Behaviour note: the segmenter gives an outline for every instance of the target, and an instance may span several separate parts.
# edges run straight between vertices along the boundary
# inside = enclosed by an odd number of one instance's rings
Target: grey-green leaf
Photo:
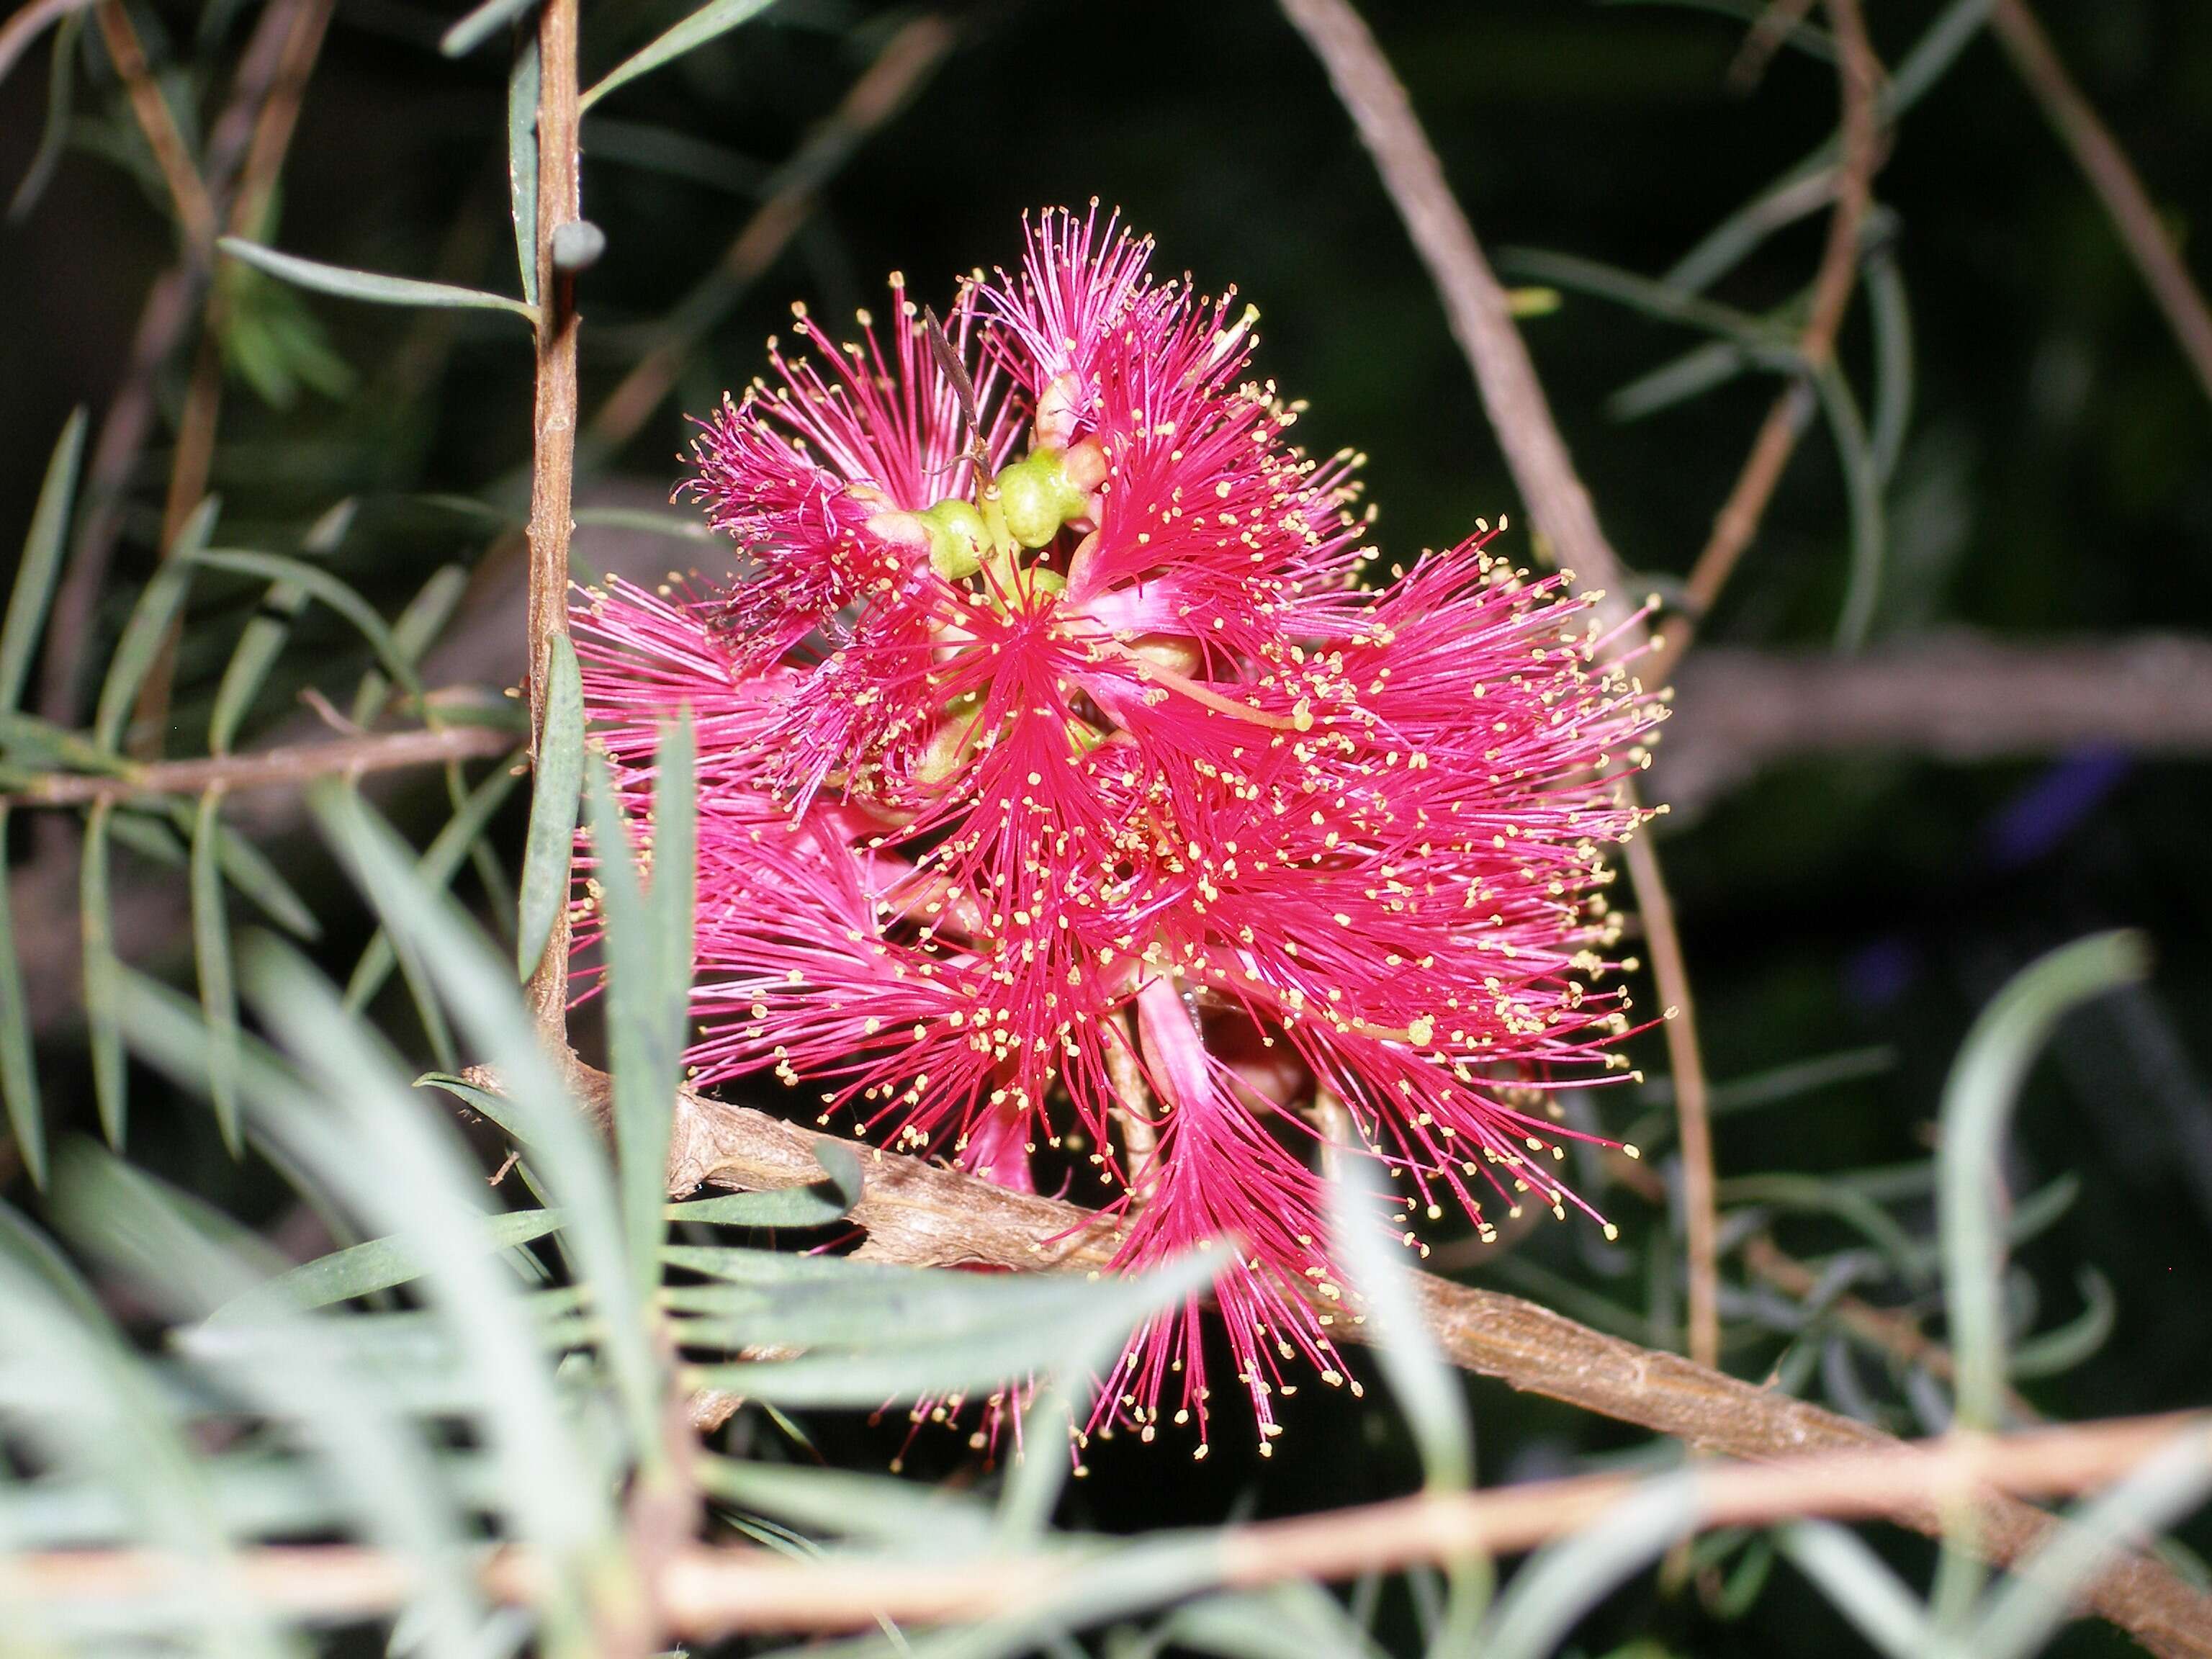
[[[126,1074],[120,1018],[116,1006],[120,965],[114,953],[109,851],[110,801],[96,802],[88,815],[82,851],[80,899],[83,986],[94,1092],[102,1131],[109,1145],[119,1150],[124,1141],[127,1113]]]
[[[46,1150],[43,1115],[37,1080],[35,1054],[19,956],[14,933],[9,895],[11,884],[0,872],[0,1092],[3,1092],[11,1129],[26,1170],[35,1186],[44,1188],[46,1173]],[[9,808],[0,802],[0,848],[5,845]]]
[[[541,732],[520,886],[517,963],[519,977],[528,979],[544,954],[560,910],[568,901],[570,861],[580,799],[584,757],[584,721],[580,672],[572,641],[564,633],[555,639],[549,665],[544,720]]]
[[[82,450],[87,422],[86,411],[81,407],[70,416],[52,453],[23,547],[4,623],[0,625],[0,710],[13,711],[17,706],[44,625],[65,540],[65,534]]]
[[[202,1007],[210,1035],[208,1085],[210,1101],[223,1143],[235,1158],[242,1152],[237,1086],[239,1022],[228,916],[219,856],[222,792],[219,787],[208,789],[199,799],[191,845],[190,885],[195,962]]]
[[[202,501],[185,521],[139,597],[120,636],[98,698],[93,728],[94,744],[111,753],[118,750],[138,693],[159,654],[186,595],[193,562],[204,547],[220,507],[213,497]]]
[[[356,301],[398,306],[507,311],[536,325],[537,308],[523,301],[459,286],[357,270],[286,254],[235,236],[225,236],[217,244],[224,252],[259,270],[302,288]]]
[[[536,124],[540,88],[539,46],[534,34],[519,40],[508,89],[508,118],[510,204],[522,289],[526,301],[534,307],[538,304],[537,209],[538,159]]]
[[[613,90],[738,27],[768,9],[775,0],[711,0],[624,61],[580,96],[580,109],[586,112]]]

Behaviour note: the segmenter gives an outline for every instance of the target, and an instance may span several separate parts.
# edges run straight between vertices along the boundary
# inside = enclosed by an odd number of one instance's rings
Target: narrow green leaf
[[[524,299],[534,307],[538,304],[537,197],[538,160],[536,123],[541,80],[538,42],[534,33],[526,33],[518,38],[514,64],[509,77],[507,116],[509,149],[508,165],[511,211]]]
[[[87,422],[86,411],[81,407],[70,415],[52,453],[22,550],[4,623],[0,624],[0,710],[13,711],[16,708],[42,631],[64,545],[66,529],[81,460]]]
[[[1325,1587],[1309,1582],[1295,1582],[1255,1590],[1229,1592],[1205,1597],[1175,1608],[1152,1634],[1176,1652],[1209,1653],[1231,1659],[1381,1659],[1382,1650],[1364,1633]]]
[[[791,1284],[756,1292],[756,1306],[732,1322],[747,1332],[743,1342],[780,1342],[784,1336],[829,1338],[797,1358],[690,1368],[687,1381],[785,1405],[866,1407],[890,1400],[989,1389],[1036,1372],[1078,1363],[1098,1346],[1102,1334],[1123,1338],[1144,1319],[1191,1296],[1211,1280],[1213,1258],[1194,1252],[1143,1277],[1027,1283],[1003,1277],[947,1273],[921,1278],[926,1270],[890,1269],[894,1279],[854,1277],[833,1297]],[[679,1287],[667,1293],[672,1302],[693,1298],[708,1288],[745,1291],[750,1286]],[[858,1305],[872,1292],[881,1295],[872,1318]],[[904,1295],[896,1278],[908,1278],[919,1297]]]
[[[2145,975],[2148,967],[2148,946],[2139,933],[2112,932],[2093,935],[2048,953],[2015,975],[1984,1010],[1969,1032],[1947,1081],[1940,1115],[1938,1217],[1943,1249],[1946,1304],[1957,1365],[1957,1419],[1960,1426],[1989,1432],[2000,1427],[2007,1372],[2002,1281],[2005,1245],[2002,1144],[2014,1102],[2039,1049],[2062,1017],[2078,1004]]]
[[[52,54],[46,119],[40,143],[9,204],[6,218],[12,224],[27,216],[45,191],[66,149],[70,135],[74,86],[74,56],[84,19],[81,9],[64,18],[57,32]]]
[[[553,641],[520,885],[517,960],[518,975],[526,981],[538,966],[562,908],[568,902],[570,864],[582,786],[585,729],[580,672],[572,641],[564,633]]]
[[[242,1153],[237,1088],[239,1024],[228,925],[218,853],[222,790],[216,786],[200,797],[191,847],[190,882],[195,960],[201,1003],[210,1031],[209,1096],[222,1140],[234,1158]]]
[[[1753,366],[1747,356],[1731,341],[1711,340],[1701,343],[1616,390],[1606,398],[1605,406],[1609,417],[1625,423],[1640,420],[1689,400],[1730,381]]]
[[[1364,1304],[1386,1377],[1414,1436],[1429,1489],[1443,1492],[1465,1491],[1474,1478],[1474,1442],[1462,1377],[1443,1360],[1425,1320],[1397,1239],[1382,1227],[1381,1207],[1391,1200],[1376,1177],[1373,1160],[1352,1148],[1339,1158],[1340,1171],[1331,1188],[1330,1231],[1352,1294]]]
[[[2040,1650],[2072,1612],[2082,1589],[2119,1554],[2136,1547],[2198,1507],[2212,1492],[2212,1438],[2201,1420],[2148,1456],[2122,1481],[2070,1512],[2069,1525],[2055,1528],[2032,1555],[2014,1564],[2013,1574],[1990,1592],[1985,1613],[1960,1649],[1978,1659],[2022,1659]]]
[[[537,1170],[546,1180],[554,1204],[568,1217],[562,1246],[605,1316],[605,1355],[628,1415],[637,1455],[649,1461],[658,1455],[664,1380],[628,1260],[621,1208],[604,1149],[566,1085],[559,1060],[546,1051],[520,998],[511,969],[449,897],[421,882],[406,844],[352,793],[321,788],[309,797],[326,835],[404,952],[413,945],[473,1044],[500,1071]]]
[[[525,15],[535,9],[538,0],[484,0],[450,27],[440,40],[440,50],[446,57],[464,57],[497,32],[499,28]]]
[[[1870,441],[1875,476],[1886,486],[1892,477],[1908,429],[1914,397],[1917,367],[1909,295],[1893,251],[1886,239],[1863,261],[1862,272],[1874,341],[1875,391]]]
[[[15,1360],[9,1375],[22,1389],[10,1407],[11,1437],[35,1444],[67,1474],[128,1496],[137,1540],[174,1554],[190,1566],[171,1583],[178,1603],[164,1622],[198,1637],[201,1651],[277,1658],[284,1650],[266,1616],[240,1583],[223,1522],[198,1459],[148,1370],[109,1324],[61,1294],[11,1252],[0,1249],[0,1348]]]
[[[395,653],[416,668],[451,619],[470,581],[469,571],[459,564],[440,566],[402,609],[389,627]],[[365,672],[348,714],[357,726],[369,726],[384,714],[390,693],[390,682],[380,670]]]
[[[244,1292],[210,1313],[210,1323],[235,1322],[261,1317],[274,1306],[301,1311],[331,1305],[412,1281],[422,1274],[421,1259],[404,1237],[390,1237],[374,1239],[310,1261]],[[538,1209],[504,1212],[487,1218],[482,1227],[481,1248],[489,1252],[522,1246],[550,1234],[562,1224],[558,1212]]]
[[[768,9],[775,0],[711,0],[624,61],[580,96],[579,110],[586,112],[611,92],[738,27]]]
[[[2016,1381],[2061,1374],[2090,1358],[2107,1340],[2117,1322],[2118,1301],[2110,1281],[2093,1266],[2077,1268],[2076,1281],[2085,1303],[2082,1313],[2063,1326],[2015,1346],[2011,1356],[2008,1372]]]
[[[1845,483],[1850,533],[1850,555],[1845,597],[1838,623],[1836,640],[1838,650],[1855,651],[1865,643],[1876,614],[1886,556],[1887,527],[1879,468],[1855,398],[1841,371],[1831,363],[1813,377],[1813,384],[1835,443]]]
[[[1687,295],[1701,292],[1725,276],[1771,235],[1829,204],[1833,198],[1830,178],[1840,151],[1838,138],[1832,136],[1705,235],[1663,276],[1664,283]],[[1877,125],[1889,128],[1943,76],[1981,27],[1996,0],[1951,0],[1876,88]]]
[[[639,1294],[647,1295],[659,1278],[658,1252],[665,1235],[666,1144],[676,1093],[680,1085],[691,955],[692,766],[689,714],[673,731],[662,733],[654,797],[655,817],[650,828],[653,880],[650,899],[642,889],[622,802],[604,759],[591,756],[588,797],[594,872],[605,924],[605,996],[614,1123],[627,1248]]]
[[[949,1554],[969,1550],[981,1554],[990,1544],[990,1508],[971,1494],[893,1478],[732,1458],[702,1450],[693,1466],[702,1488],[710,1498],[815,1532],[904,1546],[921,1545]]]
[[[194,559],[204,548],[220,507],[212,496],[194,509],[142,592],[120,636],[100,694],[92,729],[94,744],[111,753],[120,750],[125,726],[143,684],[163,645],[187,592]]]
[[[714,544],[720,539],[703,520],[692,514],[636,508],[580,508],[573,514],[575,525],[653,535],[685,542]]]
[[[1549,1659],[1581,1618],[1629,1576],[1644,1567],[1695,1525],[1698,1497],[1693,1479],[1676,1473],[1648,1481],[1610,1508],[1604,1518],[1537,1553],[1516,1573],[1486,1622],[1480,1639],[1469,1650],[1488,1659]]]
[[[33,1044],[19,954],[13,929],[9,884],[3,866],[0,867],[0,1091],[4,1091],[7,1110],[16,1147],[34,1187],[44,1188],[46,1177],[46,1146]],[[3,866],[9,808],[0,801],[0,866]]]
[[[83,986],[94,1092],[103,1133],[109,1145],[119,1150],[124,1143],[127,1111],[126,1073],[121,1024],[115,1002],[120,964],[114,953],[108,839],[112,803],[103,799],[93,805],[86,821],[82,853],[80,896]]]
[[[495,767],[465,799],[461,808],[442,826],[416,866],[424,883],[441,890],[449,888],[470,848],[479,842],[491,821],[519,782],[519,754]],[[360,1012],[379,994],[397,961],[389,933],[380,927],[364,951],[345,987],[345,1004],[350,1011]]]
[[[506,311],[536,325],[536,307],[517,299],[443,283],[377,274],[335,266],[289,255],[234,236],[219,238],[218,246],[230,256],[267,274],[306,289],[362,301],[399,306]]]
[[[1889,1659],[1921,1659],[1942,1650],[1917,1595],[1861,1538],[1831,1522],[1800,1521],[1784,1527],[1776,1536],[1781,1552]]]
[[[210,719],[209,743],[211,754],[228,754],[240,728],[289,638],[292,623],[307,603],[306,591],[292,582],[270,583],[255,615],[246,624],[218,685]]]
[[[817,1151],[829,1176],[826,1182],[768,1191],[726,1194],[668,1205],[665,1214],[671,1222],[752,1227],[808,1227],[826,1224],[848,1214],[861,1195],[861,1176],[859,1164],[848,1149],[831,1144]],[[836,1158],[823,1154],[842,1155],[850,1168],[839,1168]]]
[[[244,836],[219,821],[214,828],[216,860],[225,880],[284,931],[305,942],[320,938],[321,926],[309,907],[264,853]],[[179,829],[190,832],[193,823],[193,808],[180,799],[168,803],[166,810]]]
[[[241,549],[199,547],[185,556],[191,563],[275,581],[290,582],[341,616],[359,631],[396,682],[419,704],[425,695],[413,665],[393,632],[371,605],[347,584],[324,569],[292,556]]]

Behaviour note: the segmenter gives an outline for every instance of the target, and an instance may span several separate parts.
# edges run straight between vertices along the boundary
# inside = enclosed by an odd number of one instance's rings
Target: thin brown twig
[[[1512,476],[1557,563],[1580,574],[1602,618],[1631,653],[1661,644],[1650,637],[1629,591],[1628,572],[1606,538],[1553,416],[1508,301],[1398,78],[1350,0],[1279,0],[1284,10],[1311,46],[1361,136],[1443,302]],[[1706,1200],[1687,1205],[1692,1353],[1717,1358],[1717,1324],[1696,1319],[1698,1310],[1718,1306],[1709,1242],[1717,1235],[1711,1159],[1693,1170],[1711,1136],[1686,1126],[1682,1137],[1686,1191]],[[1704,1099],[1702,1059],[1692,1036],[1686,1042],[1669,1030],[1670,1064],[1676,1068],[1678,1109],[1687,1116]],[[1662,1003],[1679,1011],[1683,1030],[1694,1034],[1693,996],[1680,956],[1654,957],[1654,975]],[[1638,901],[1646,908],[1672,912],[1658,860],[1647,846],[1632,862]],[[1637,805],[1632,780],[1620,787],[1626,804]]]
[[[836,162],[899,112],[956,44],[957,33],[945,18],[925,12],[895,32],[832,112],[813,132],[783,171],[784,182],[757,208],[728,246],[710,280],[733,290],[747,286],[773,265],[804,223],[825,175]],[[688,305],[678,308],[678,323],[626,374],[596,411],[584,441],[592,453],[609,454],[624,446],[668,397],[684,363],[719,313],[708,307]]]
[[[2202,1414],[2118,1420],[1986,1439],[1962,1437],[1801,1456],[1765,1465],[1707,1464],[1683,1475],[1685,1531],[1813,1516],[1866,1521],[1957,1492],[2051,1497],[2096,1491],[2156,1457],[2212,1455],[2212,1427]],[[859,1557],[793,1558],[750,1546],[690,1546],[671,1555],[656,1577],[673,1633],[696,1641],[747,1632],[863,1630],[884,1620],[917,1625],[974,1622],[1042,1611],[1097,1564],[1096,1551],[1039,1553],[963,1562]],[[1460,1558],[1520,1554],[1594,1524],[1650,1482],[1608,1474],[1461,1493],[1432,1493],[1286,1519],[1233,1524],[1205,1541],[1213,1586],[1249,1589],[1297,1580],[1333,1581]],[[349,1621],[388,1612],[409,1594],[410,1571],[393,1556],[359,1546],[272,1546],[241,1552],[233,1565],[240,1588],[261,1606],[301,1619]],[[13,1563],[11,1582],[29,1605],[133,1601],[191,1568],[149,1550],[86,1550],[28,1553]],[[528,1602],[546,1589],[545,1568],[527,1552],[512,1547],[490,1556],[481,1571],[486,1592],[502,1601]],[[2212,1654],[2205,1628],[2184,1623],[2148,1632],[2154,1651],[2178,1656]],[[2168,1611],[2180,1620],[2201,1611],[2185,1600]]]
[[[1859,0],[1826,0],[1837,43],[1842,143],[1828,234],[1813,284],[1808,313],[1796,345],[1802,374],[1778,394],[1759,429],[1743,465],[1687,577],[1686,613],[1671,625],[1668,646],[1655,653],[1652,673],[1663,680],[1688,647],[1700,620],[1708,614],[1756,533],[1806,426],[1813,406],[1807,380],[1821,373],[1829,363],[1857,279],[1861,234],[1872,199],[1872,179],[1882,157],[1877,94],[1882,71],[1867,33]]]
[[[550,667],[556,645],[568,631],[568,591],[578,418],[578,319],[573,273],[560,269],[553,255],[556,234],[580,216],[578,0],[546,0],[538,17],[540,86],[537,115],[538,169],[535,237],[539,316],[533,416],[532,503],[527,529],[527,695],[533,764],[542,739]],[[569,923],[564,905],[557,908],[547,947],[528,981],[527,1000],[550,1053],[566,1053]]]
[[[1687,1347],[1692,1358],[1707,1366],[1717,1366],[1721,1339],[1718,1304],[1718,1246],[1717,1189],[1707,1081],[1702,1061],[1693,1003],[1685,1002],[1666,1006],[1664,1033],[1675,1089],[1687,1273]],[[1624,847],[1624,860],[1638,897],[1640,915],[1655,981],[1662,988],[1688,982],[1670,895],[1660,875],[1648,828],[1636,833]]]
[[[514,733],[493,726],[467,725],[384,732],[234,754],[138,765],[113,775],[48,775],[13,791],[0,793],[0,804],[24,806],[73,806],[161,795],[191,795],[218,784],[232,793],[272,788],[296,788],[323,776],[361,775],[508,754],[519,745]]]
[[[1802,23],[1817,0],[1769,0],[1769,4],[1749,29],[1725,74],[1726,83],[1735,93],[1747,94],[1757,87],[1776,52]]]
[[[214,204],[166,100],[154,80],[142,43],[121,0],[100,0],[94,18],[140,128],[161,171],[186,249],[198,252],[212,246],[217,219]]]
[[[1988,22],[2020,76],[2101,202],[2208,396],[2212,396],[2212,316],[2129,158],[2065,70],[2047,34],[2025,0],[1996,0]]]

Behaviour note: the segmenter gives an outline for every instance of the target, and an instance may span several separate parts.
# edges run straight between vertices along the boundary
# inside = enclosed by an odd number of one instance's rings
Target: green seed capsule
[[[1004,469],[997,481],[1008,532],[1025,548],[1036,549],[1048,545],[1057,533],[1061,522],[1060,493],[1051,472],[1057,471],[1042,453]]]
[[[948,580],[959,580],[980,568],[991,541],[982,515],[971,504],[952,498],[936,504],[918,515],[929,532],[932,568]]]

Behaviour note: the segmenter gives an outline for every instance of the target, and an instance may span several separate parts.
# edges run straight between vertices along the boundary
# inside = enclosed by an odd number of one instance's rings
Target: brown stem
[[[94,20],[170,196],[185,247],[203,258],[213,244],[217,217],[212,201],[164,97],[154,79],[139,37],[121,0],[100,0]]]
[[[808,138],[782,173],[784,182],[757,208],[728,246],[711,281],[734,290],[751,283],[778,258],[808,216],[815,193],[835,165],[896,114],[951,50],[957,33],[943,17],[927,13],[910,21],[892,35],[832,113]],[[610,454],[627,443],[669,395],[684,365],[720,310],[689,303],[678,307],[665,334],[627,374],[596,412],[585,437],[593,454]]]
[[[1698,1038],[1694,1003],[1684,997],[1664,1006],[1665,1036],[1675,1089],[1675,1109],[1680,1146],[1686,1266],[1688,1352],[1701,1365],[1717,1366],[1720,1346],[1717,1197],[1707,1085]],[[1626,843],[1624,857],[1636,889],[1654,977],[1664,999],[1670,985],[1687,991],[1687,975],[1669,895],[1659,875],[1648,825]]]
[[[2208,395],[2212,395],[2212,316],[2127,155],[2071,79],[2026,0],[1996,0],[1988,21],[2020,76],[2094,190]]]
[[[578,329],[574,275],[556,267],[553,249],[556,234],[579,216],[578,0],[546,0],[538,15],[540,88],[537,120],[538,156],[536,245],[539,318],[533,422],[532,492],[528,528],[527,689],[533,762],[543,734],[548,671],[555,642],[568,634],[568,562],[578,416]],[[569,922],[563,906],[526,990],[532,1013],[552,1052],[566,1052]]]
[[[1881,1519],[1938,1496],[1974,1491],[2024,1510],[2017,1498],[2094,1492],[2160,1455],[2206,1455],[2212,1429],[2202,1415],[2117,1420],[1995,1438],[1896,1443],[1793,1457],[1767,1465],[1707,1464],[1686,1476],[1685,1528],[1762,1525],[1796,1517]],[[920,1625],[979,1621],[1040,1611],[1099,1559],[1091,1552],[916,1563],[866,1556],[808,1559],[739,1546],[690,1546],[671,1553],[656,1578],[674,1632],[701,1642],[745,1632],[860,1631],[884,1621]],[[1595,1475],[1460,1493],[1433,1493],[1281,1520],[1234,1524],[1189,1547],[1207,1555],[1212,1585],[1249,1589],[1298,1580],[1339,1580],[1468,1557],[1519,1554],[1595,1524],[1649,1483],[1625,1475]],[[240,1588],[258,1604],[299,1619],[338,1623],[384,1613],[406,1599],[410,1580],[403,1562],[358,1546],[271,1546],[240,1552],[232,1566]],[[79,1550],[23,1554],[12,1565],[24,1599],[97,1603],[135,1601],[189,1567],[145,1550]],[[2174,1580],[2177,1595],[2152,1610],[2137,1632],[2154,1652],[2184,1659],[2212,1654],[2202,1596]],[[485,1591],[503,1601],[527,1601],[545,1591],[545,1568],[525,1552],[511,1548],[489,1557],[481,1571]],[[2144,1559],[2124,1556],[2116,1574]]]
[[[1510,470],[1558,564],[1581,573],[1605,620],[1632,653],[1649,638],[1628,591],[1628,573],[1606,538],[1553,418],[1506,298],[1395,74],[1350,0],[1280,0],[1283,9],[1310,44],[1358,128],[1443,301],[1450,325],[1467,356]],[[1670,1063],[1676,1069],[1679,1100],[1700,1103],[1704,1095],[1702,1064],[1687,1012],[1693,1000],[1680,955],[1654,953],[1660,999],[1686,1013],[1669,1026]],[[1710,1156],[1693,1171],[1709,1138],[1686,1127],[1682,1138],[1686,1195],[1702,1194],[1708,1206],[1701,1218],[1692,1202],[1691,1241],[1711,1239]],[[1647,847],[1631,860],[1640,904],[1672,915],[1656,856]],[[1692,1310],[1717,1298],[1698,1287],[1699,1263],[1693,1248],[1691,1264]],[[1632,807],[1636,799],[1632,782],[1622,793]],[[1692,1320],[1693,1341],[1702,1344],[1705,1334]]]
[[[1872,179],[1881,158],[1877,96],[1882,71],[1866,33],[1859,0],[1827,0],[1837,44],[1842,143],[1828,234],[1796,349],[1806,377],[1816,375],[1828,364],[1856,281],[1860,235],[1871,201]],[[1667,678],[1753,539],[1808,420],[1812,394],[1802,378],[1778,395],[1753,441],[1742,467],[1686,580],[1687,612],[1671,624],[1667,647],[1656,652],[1650,671],[1655,679]]]
[[[236,754],[135,766],[113,776],[50,775],[0,796],[0,803],[27,806],[71,806],[159,795],[191,795],[216,784],[233,793],[274,787],[295,788],[319,777],[372,773],[508,754],[517,744],[514,733],[484,725],[386,732]]]
[[[1345,0],[1279,0],[1283,9],[1322,61],[1340,101],[1351,115],[1443,301],[1451,330],[1468,358],[1492,427],[1539,534],[1549,543],[1557,564],[1579,574],[1586,587],[1601,589],[1607,624],[1623,623],[1634,613],[1625,568],[1604,536],[1510,313],[1509,303],[1391,66],[1356,10]]]

